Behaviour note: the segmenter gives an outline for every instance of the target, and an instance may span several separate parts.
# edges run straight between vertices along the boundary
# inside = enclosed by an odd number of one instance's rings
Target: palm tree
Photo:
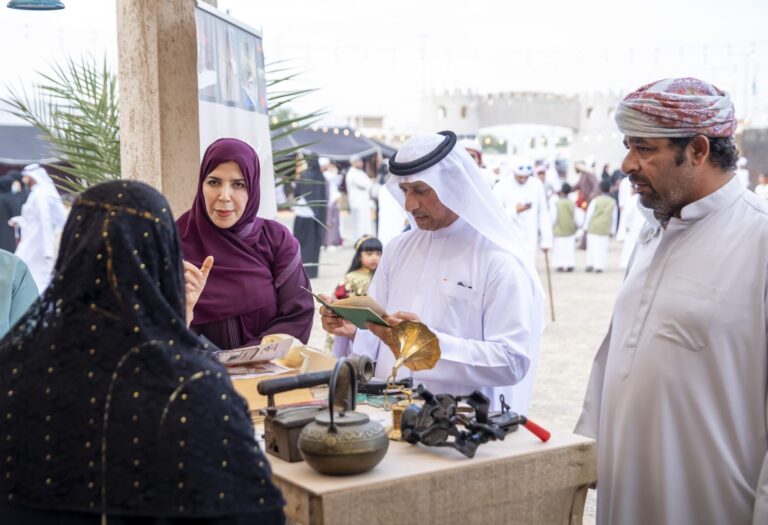
[[[68,175],[57,180],[62,189],[76,194],[97,183],[120,178],[120,147],[118,113],[117,78],[107,65],[106,57],[100,65],[91,57],[78,62],[70,58],[63,64],[53,64],[51,74],[37,72],[42,80],[35,88],[31,96],[23,89],[9,89],[9,97],[0,99],[10,107],[9,112],[39,129],[43,138],[50,143],[57,154],[67,164],[57,167]]]

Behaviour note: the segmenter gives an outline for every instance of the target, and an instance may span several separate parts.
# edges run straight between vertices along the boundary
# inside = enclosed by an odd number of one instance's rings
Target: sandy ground
[[[541,342],[539,364],[530,418],[548,428],[571,431],[579,417],[593,357],[606,332],[610,319],[613,302],[623,277],[623,271],[618,268],[621,244],[611,241],[608,270],[600,274],[584,272],[585,252],[577,250],[577,268],[573,273],[551,273],[556,321],[552,322],[550,308],[547,302],[547,323]],[[352,248],[343,247],[332,251],[322,250],[318,278],[311,281],[313,290],[329,294],[344,275],[353,255]],[[324,347],[326,334],[322,330],[317,316],[309,344],[319,348]],[[585,512],[584,524],[593,524],[595,519],[594,491],[590,491]],[[538,271],[546,288],[544,256],[539,253]],[[284,221],[289,224],[290,219],[285,216]]]

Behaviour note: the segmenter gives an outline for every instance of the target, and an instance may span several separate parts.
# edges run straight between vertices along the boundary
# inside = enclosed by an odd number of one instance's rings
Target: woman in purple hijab
[[[213,142],[207,149],[201,164],[197,193],[192,208],[181,216],[177,222],[181,238],[184,260],[205,271],[210,264],[202,265],[209,255],[214,261],[202,291],[194,307],[191,328],[224,350],[258,344],[265,335],[280,333],[291,335],[306,343],[309,337],[314,311],[312,296],[300,288],[310,288],[309,280],[302,265],[298,243],[286,227],[275,221],[257,217],[260,199],[259,179],[260,169],[258,156],[248,144],[234,138],[224,138]]]

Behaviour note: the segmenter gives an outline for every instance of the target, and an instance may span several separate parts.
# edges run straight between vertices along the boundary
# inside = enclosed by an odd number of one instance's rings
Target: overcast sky
[[[768,96],[768,12],[767,0],[644,0],[538,1],[502,0],[463,2],[425,0],[352,1],[330,0],[219,0],[219,8],[263,32],[266,61],[288,60],[304,73],[304,84],[321,90],[305,100],[303,109],[323,106],[330,110],[329,120],[357,114],[379,114],[405,127],[418,120],[418,103],[423,93],[455,89],[483,92],[538,90],[566,93],[611,89],[625,91],[646,82],[668,76],[698,75],[733,93],[739,111]],[[0,8],[0,68],[5,85],[45,67],[46,63],[75,53],[115,57],[115,0],[64,0],[67,9],[40,14]]]
[[[656,0],[635,1],[617,0],[496,1],[450,2],[432,0],[344,1],[287,0],[278,2],[253,2],[246,0],[219,0],[219,8],[263,31],[266,59],[295,59],[297,66],[306,71],[306,84],[323,88],[308,104],[328,105],[334,114],[374,113],[397,115],[398,120],[408,121],[405,111],[415,111],[414,101],[424,92],[460,89],[484,92],[539,90],[567,93],[605,89],[626,90],[655,79],[671,76],[694,75],[732,84],[723,89],[742,90],[760,60],[768,73],[768,1]],[[754,51],[755,55],[747,66],[745,57]]]

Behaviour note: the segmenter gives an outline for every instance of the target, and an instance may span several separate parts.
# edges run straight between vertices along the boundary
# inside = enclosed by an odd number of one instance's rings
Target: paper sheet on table
[[[269,376],[282,374],[293,369],[269,362],[262,362],[260,363],[253,363],[248,365],[227,367],[228,374],[237,376],[238,379],[244,379]]]
[[[220,363],[228,367],[242,366],[257,363],[265,362],[284,357],[290,348],[293,342],[293,338],[288,338],[277,342],[264,345],[251,346],[236,349],[219,351],[215,354]]]

